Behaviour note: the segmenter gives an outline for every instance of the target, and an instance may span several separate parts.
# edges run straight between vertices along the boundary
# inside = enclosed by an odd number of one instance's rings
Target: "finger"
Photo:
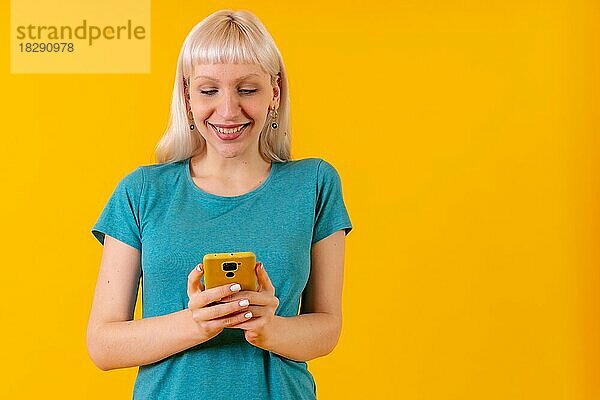
[[[245,318],[240,322],[234,325],[229,326],[232,328],[238,328],[244,330],[254,330],[258,328],[260,325],[262,323],[253,316],[249,318]]]
[[[251,305],[266,305],[270,304],[270,300],[272,296],[266,292],[244,291],[240,291],[240,292],[232,294],[221,299],[222,302],[231,302],[238,301],[242,299],[249,299]]]
[[[259,292],[275,293],[275,289],[265,269],[264,270],[264,265],[260,261],[260,265],[256,268],[258,280],[259,286],[260,284]]]
[[[220,300],[225,297],[237,292],[241,291],[241,286],[236,283],[218,286],[210,289],[207,289],[199,293],[193,301],[194,305],[200,307],[204,307],[209,304]]]
[[[250,304],[247,308],[246,306],[246,311],[248,311],[252,313],[253,314],[252,318],[255,319],[261,317],[265,315],[265,312],[264,308],[265,307],[252,305],[252,303],[250,303]]]
[[[239,306],[239,302],[226,303],[231,305],[231,309],[234,310],[233,312],[240,312],[242,311],[251,312],[254,319],[264,316],[266,313],[263,306],[255,306],[251,304],[251,302],[249,306]],[[214,317],[217,318],[226,315],[227,313]],[[217,307],[216,305],[211,307],[206,307],[205,309]],[[228,312],[232,313],[232,311]],[[221,304],[219,305],[225,305]]]
[[[252,313],[248,311],[244,310],[238,314],[233,315],[229,315],[219,318],[207,321],[207,325],[211,328],[215,328],[234,327],[238,324],[245,322],[252,318]]]
[[[188,297],[191,298],[193,294],[204,290],[204,286],[200,280],[204,273],[203,266],[200,262],[188,275],[187,291]]]
[[[248,299],[242,299],[242,300],[234,302],[223,303],[205,307],[195,311],[195,316],[202,320],[207,321],[221,318],[230,314],[234,314],[248,309],[250,308]]]

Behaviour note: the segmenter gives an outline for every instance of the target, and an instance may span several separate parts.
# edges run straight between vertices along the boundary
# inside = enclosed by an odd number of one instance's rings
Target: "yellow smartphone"
[[[203,258],[204,280],[205,290],[230,283],[239,283],[241,286],[241,290],[258,291],[258,286],[257,277],[255,272],[256,258],[254,252],[246,252],[214,253],[205,254]]]

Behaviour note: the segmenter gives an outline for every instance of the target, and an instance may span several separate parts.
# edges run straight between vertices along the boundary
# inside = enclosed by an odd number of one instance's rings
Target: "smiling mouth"
[[[222,140],[233,140],[239,137],[245,130],[250,124],[250,123],[243,124],[238,126],[234,128],[224,128],[218,127],[212,124],[207,122],[213,129],[218,137]]]

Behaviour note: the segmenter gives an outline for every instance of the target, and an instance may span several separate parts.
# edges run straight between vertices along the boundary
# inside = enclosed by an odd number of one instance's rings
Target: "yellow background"
[[[595,1],[376,1],[230,2],[152,1],[151,38],[151,74],[10,75],[8,28],[1,30],[2,144],[0,228],[3,272],[0,294],[3,352],[1,398],[130,399],[136,368],[103,372],[94,366],[86,353],[85,332],[102,248],[89,232],[120,178],[140,165],[154,163],[153,150],[167,123],[177,56],[186,33],[201,19],[220,8],[246,8],[258,14],[278,43],[289,73],[293,115],[293,158],[321,157],[331,162],[340,174],[354,231],[348,235],[344,293],[344,328],[338,345],[332,354],[309,362],[320,399],[600,399],[599,251],[599,79],[600,5]],[[9,22],[8,2],[0,3],[0,17]]]

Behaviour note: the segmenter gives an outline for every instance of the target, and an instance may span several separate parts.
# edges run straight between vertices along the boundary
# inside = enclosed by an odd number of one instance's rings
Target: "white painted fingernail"
[[[245,306],[249,305],[249,301],[246,299],[244,299],[240,301],[239,304],[241,306]]]
[[[230,290],[236,292],[234,291],[238,291],[241,290],[241,286],[239,284],[235,284],[230,287]]]
[[[196,268],[198,270],[196,271],[202,272],[202,268],[200,264],[198,264]]]
[[[249,312],[244,315],[246,319],[247,318],[251,318],[252,316],[252,314],[253,313]]]

